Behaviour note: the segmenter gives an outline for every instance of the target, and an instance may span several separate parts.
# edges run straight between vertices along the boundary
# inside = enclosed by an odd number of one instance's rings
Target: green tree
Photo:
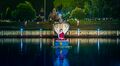
[[[6,10],[5,15],[5,19],[11,19],[11,11],[10,7],[7,7]]]
[[[83,19],[85,16],[85,14],[84,10],[78,7],[77,7],[73,10],[72,11],[70,17],[79,19]]]
[[[88,14],[89,16],[90,6],[88,3],[88,2],[83,3],[86,4],[84,6],[84,10],[86,17],[89,17]]]
[[[74,0],[54,0],[54,4],[53,2],[55,8],[59,10],[64,10],[62,11],[67,12],[73,9],[75,4]]]
[[[36,11],[35,10],[29,2],[25,1],[25,3],[21,3],[17,5],[16,9],[12,12],[12,15],[16,20],[25,21],[34,19],[36,16]]]

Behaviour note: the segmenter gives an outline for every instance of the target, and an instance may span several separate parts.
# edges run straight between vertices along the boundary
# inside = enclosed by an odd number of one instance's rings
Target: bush
[[[77,21],[76,23],[75,19],[69,19],[68,22],[70,25],[77,25]]]

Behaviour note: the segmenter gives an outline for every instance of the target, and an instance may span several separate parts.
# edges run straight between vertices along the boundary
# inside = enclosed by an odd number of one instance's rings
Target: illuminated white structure
[[[59,30],[62,29],[64,33],[65,34],[69,29],[69,24],[64,22],[60,23],[57,23],[53,25],[54,31],[58,34],[59,34]]]

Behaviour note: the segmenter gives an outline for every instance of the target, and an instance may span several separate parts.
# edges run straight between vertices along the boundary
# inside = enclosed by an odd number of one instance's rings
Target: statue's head
[[[53,12],[56,12],[56,10],[57,9],[53,8]]]

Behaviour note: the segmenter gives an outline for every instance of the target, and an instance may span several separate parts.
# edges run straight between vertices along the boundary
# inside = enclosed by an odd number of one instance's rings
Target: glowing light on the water
[[[40,41],[40,50],[42,50],[42,39],[41,37],[39,43]]]
[[[80,33],[80,29],[78,27],[77,32],[78,37]]]
[[[77,53],[79,53],[80,45],[80,41],[81,40],[77,39]]]
[[[99,39],[97,39],[97,43],[98,51],[99,52],[100,47],[100,43]]]
[[[54,64],[54,66],[69,66],[69,63],[67,59],[65,57],[63,61],[62,61],[58,58],[57,58]]]
[[[57,57],[54,63],[54,66],[69,66],[69,63],[67,59],[66,60],[67,53],[68,55],[68,49],[70,48],[57,48],[56,47],[55,52],[57,56]],[[56,46],[65,47],[69,46],[69,43],[66,41],[56,41],[54,46],[58,47]]]
[[[21,47],[20,45],[21,49],[21,53],[22,52],[23,46],[23,39],[21,39],[21,44],[20,42]]]
[[[119,36],[118,29],[117,31],[117,36]]]
[[[119,38],[117,38],[117,44],[119,44]]]

